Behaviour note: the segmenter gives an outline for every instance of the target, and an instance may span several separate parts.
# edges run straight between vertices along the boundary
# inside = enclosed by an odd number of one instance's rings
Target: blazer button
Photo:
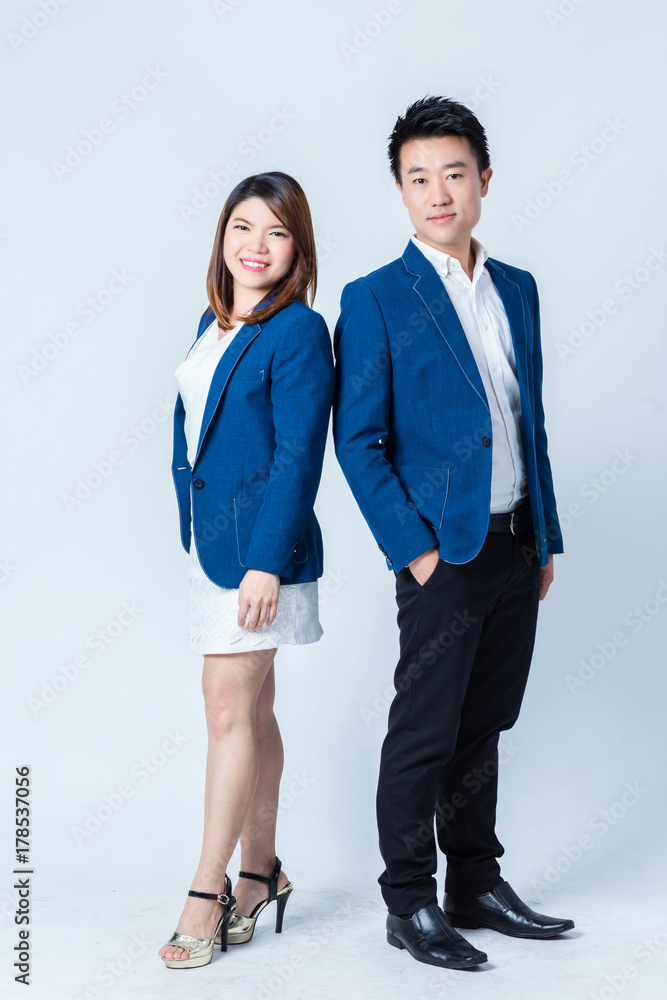
[[[487,436],[485,436],[481,439],[482,441],[482,445],[485,447],[489,447],[491,443],[491,439]]]
[[[297,539],[295,543],[295,549],[299,549],[298,548],[300,545],[300,539]]]
[[[290,564],[292,565],[296,564],[296,558],[293,556],[290,560]]]
[[[203,486],[205,485],[203,480],[198,478],[193,481],[193,487],[199,490],[200,490],[205,487]]]

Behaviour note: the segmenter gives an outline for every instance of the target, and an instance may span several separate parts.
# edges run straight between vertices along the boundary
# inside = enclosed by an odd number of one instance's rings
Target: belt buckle
[[[515,525],[515,521],[516,511],[512,511],[511,513],[509,527],[510,532],[514,535],[516,535]]]

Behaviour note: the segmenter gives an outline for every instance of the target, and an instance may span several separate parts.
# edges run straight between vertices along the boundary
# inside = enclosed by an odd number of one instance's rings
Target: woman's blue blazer
[[[184,404],[179,392],[175,405],[172,473],[178,501],[182,545],[189,552],[192,535],[204,573],[218,586],[236,588],[249,568],[279,575],[281,584],[314,581],[323,573],[323,548],[321,530],[313,509],[320,479],[333,395],[334,375],[331,339],[322,315],[296,300],[263,323],[244,324],[231,340],[215,370],[205,408],[197,450],[192,468],[187,459]],[[197,340],[215,317],[210,306],[200,319]]]

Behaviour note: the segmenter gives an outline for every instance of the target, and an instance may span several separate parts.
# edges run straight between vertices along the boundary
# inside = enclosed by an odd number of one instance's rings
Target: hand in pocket
[[[413,577],[420,586],[424,586],[435,570],[439,561],[439,549],[435,547],[428,550],[407,565]]]

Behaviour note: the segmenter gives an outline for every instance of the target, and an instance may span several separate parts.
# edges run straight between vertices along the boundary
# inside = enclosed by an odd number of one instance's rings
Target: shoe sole
[[[210,964],[212,959],[212,955],[205,958],[186,959],[180,960],[163,958],[163,961],[166,967],[172,969],[181,969],[198,968]]]
[[[454,960],[448,961],[434,959],[411,952],[407,946],[391,933],[387,930],[387,940],[390,945],[402,950],[407,950],[414,959],[425,964],[441,967],[459,970],[464,970],[474,968],[488,960],[484,953],[480,953],[480,959],[475,963]]]
[[[531,933],[516,933],[512,931],[504,929],[493,924],[477,920],[462,916],[460,917],[445,910],[446,915],[453,927],[468,929],[491,929],[512,937],[527,939],[549,939],[574,928],[574,923],[571,927],[567,927],[539,934]]]

